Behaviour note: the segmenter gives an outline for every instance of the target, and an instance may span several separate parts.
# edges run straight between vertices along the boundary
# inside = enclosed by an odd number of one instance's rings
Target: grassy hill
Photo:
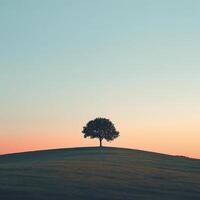
[[[156,200],[160,199],[165,200],[200,200],[200,160],[186,158],[135,150],[118,148],[102,148],[94,147],[92,148],[81,148],[63,149],[42,151],[22,153],[0,156],[0,200],[55,200],[88,199],[102,200],[106,199],[113,200],[117,199],[128,200]]]

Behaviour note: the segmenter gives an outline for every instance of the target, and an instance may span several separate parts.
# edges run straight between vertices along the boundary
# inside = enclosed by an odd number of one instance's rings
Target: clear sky
[[[106,117],[112,120],[120,132],[121,136],[113,142],[105,145],[134,148],[171,154],[191,156],[200,158],[200,35],[200,0],[105,0],[10,0],[0,0],[0,154],[15,152],[51,148],[98,145],[98,140],[84,139],[81,131],[86,122],[96,117]]]

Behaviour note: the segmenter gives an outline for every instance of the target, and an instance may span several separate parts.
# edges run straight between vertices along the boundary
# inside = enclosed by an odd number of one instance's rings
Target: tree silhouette
[[[93,139],[94,138],[98,138],[100,143],[100,147],[102,147],[102,140],[105,139],[107,141],[111,141],[118,137],[120,132],[116,131],[114,124],[108,119],[104,118],[96,118],[96,119],[89,121],[85,127],[83,127],[83,129],[82,133],[84,134],[84,138],[89,137]]]

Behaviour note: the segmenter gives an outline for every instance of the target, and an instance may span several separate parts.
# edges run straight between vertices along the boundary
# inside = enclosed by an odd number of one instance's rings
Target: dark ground
[[[131,200],[200,200],[200,160],[154,153],[135,150],[116,148],[101,148],[95,147],[93,148],[81,148],[65,149],[31,152],[15,154],[0,156],[0,200],[71,200],[75,199],[88,200],[92,199],[99,200],[116,200],[114,199]]]

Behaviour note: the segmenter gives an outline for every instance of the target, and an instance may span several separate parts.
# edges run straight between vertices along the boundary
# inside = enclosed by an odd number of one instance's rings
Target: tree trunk
[[[102,147],[102,140],[104,140],[100,138],[99,140],[100,142],[100,147]]]

